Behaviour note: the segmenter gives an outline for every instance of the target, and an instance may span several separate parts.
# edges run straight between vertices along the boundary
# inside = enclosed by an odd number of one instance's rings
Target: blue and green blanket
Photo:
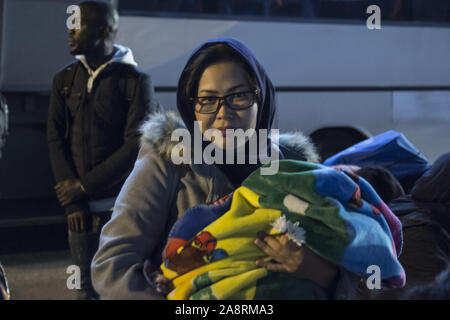
[[[273,235],[285,234],[299,245],[304,245],[325,259],[363,277],[368,277],[367,268],[372,265],[379,266],[381,273],[381,279],[390,287],[402,287],[405,283],[405,273],[397,258],[402,246],[401,224],[368,183],[363,179],[353,174],[316,164],[292,160],[280,160],[278,173],[271,175],[261,175],[261,168],[252,173],[243,183],[225,202],[215,205],[201,205],[190,209],[176,222],[171,231],[163,255],[162,271],[165,277],[171,280],[174,289],[168,294],[167,299],[314,299],[316,286],[309,280],[295,278],[288,274],[272,272],[256,266],[255,261],[259,259],[271,260],[253,242],[260,230]]]

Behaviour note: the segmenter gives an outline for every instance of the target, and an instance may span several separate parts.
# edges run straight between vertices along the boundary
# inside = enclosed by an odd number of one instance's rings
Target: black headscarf
[[[193,130],[193,123],[195,120],[194,110],[192,104],[189,100],[188,92],[185,87],[186,80],[192,61],[203,48],[210,47],[214,48],[214,44],[225,44],[235,51],[242,59],[253,71],[258,81],[258,84],[261,91],[260,95],[261,99],[258,109],[256,129],[266,129],[270,132],[275,114],[276,107],[275,102],[275,90],[272,83],[263,67],[257,60],[253,53],[242,43],[236,39],[226,38],[218,38],[206,42],[194,50],[181,74],[178,84],[177,93],[177,107],[180,114],[187,127],[192,134]],[[196,93],[191,92],[191,95]]]
[[[178,84],[177,93],[177,108],[188,130],[193,136],[195,116],[194,108],[190,100],[197,92],[192,92],[187,88],[186,83],[192,71],[191,65],[197,56],[203,49],[208,48],[214,49],[216,44],[224,44],[233,50],[242,61],[245,64],[252,70],[257,80],[260,91],[260,99],[258,104],[257,121],[255,130],[264,129],[269,133],[274,119],[276,108],[274,87],[266,72],[249,48],[248,48],[241,42],[235,39],[227,38],[218,38],[206,42],[194,50],[181,74]],[[237,164],[231,165],[227,164],[219,165],[215,165],[220,168],[235,186],[238,186],[249,174],[260,166],[260,164],[253,165],[243,164]],[[267,146],[270,152],[270,139],[269,137]]]

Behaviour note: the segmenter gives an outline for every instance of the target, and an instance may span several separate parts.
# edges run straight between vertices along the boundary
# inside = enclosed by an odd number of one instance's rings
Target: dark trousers
[[[100,213],[92,213],[85,216],[85,228],[83,232],[74,232],[69,230],[68,235],[71,254],[73,261],[80,269],[80,289],[77,290],[77,299],[87,300],[98,299],[98,295],[95,291],[92,285],[90,269],[90,264],[98,248],[100,233],[103,226],[110,218],[112,212],[102,212]]]

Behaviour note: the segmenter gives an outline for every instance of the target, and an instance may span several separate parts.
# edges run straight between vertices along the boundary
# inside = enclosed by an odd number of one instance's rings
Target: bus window
[[[257,18],[266,20],[271,18],[280,19],[286,18],[291,20],[300,18],[305,20],[322,22],[326,20],[347,21],[364,21],[368,18],[367,8],[372,5],[377,5],[380,9],[380,18],[384,21],[425,22],[450,24],[450,0],[435,0],[431,1],[421,0],[244,0],[149,0],[145,1],[139,0],[121,0],[118,5],[119,11],[122,15],[146,15],[195,17],[199,15],[206,17],[213,15],[215,19],[219,16],[231,19]]]

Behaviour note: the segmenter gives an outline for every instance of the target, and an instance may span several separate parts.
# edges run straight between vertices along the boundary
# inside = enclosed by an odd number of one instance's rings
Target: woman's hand
[[[170,280],[164,277],[159,268],[159,266],[155,266],[151,264],[151,262],[147,259],[144,263],[143,270],[144,276],[148,284],[154,289],[165,297],[174,289],[173,284]]]
[[[330,288],[334,285],[338,272],[338,268],[334,265],[314,253],[305,246],[301,247],[288,238],[287,234],[277,238],[269,235],[263,231],[258,233],[258,237],[254,242],[259,248],[275,261],[265,261],[261,259],[256,261],[257,266],[263,267],[271,271],[288,273],[299,278],[309,279],[324,288]]]

